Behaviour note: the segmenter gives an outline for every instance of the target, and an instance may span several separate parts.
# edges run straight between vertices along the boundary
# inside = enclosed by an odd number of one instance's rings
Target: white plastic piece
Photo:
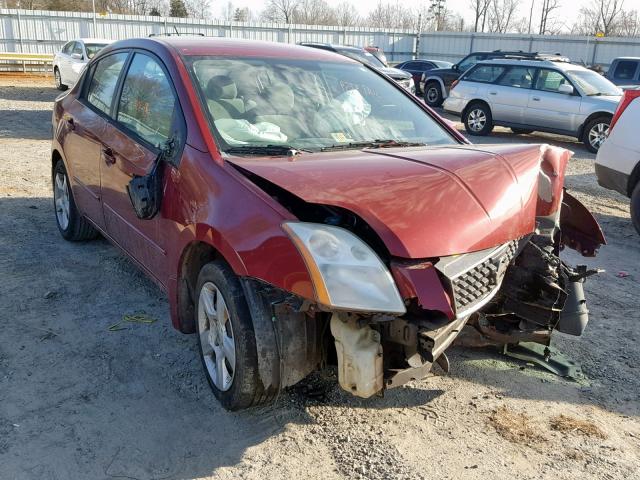
[[[383,389],[383,351],[380,342],[380,334],[366,325],[361,327],[357,326],[357,319],[334,313],[331,319],[331,331],[335,340],[338,362],[338,377],[340,386],[345,390],[359,397],[368,398]]]

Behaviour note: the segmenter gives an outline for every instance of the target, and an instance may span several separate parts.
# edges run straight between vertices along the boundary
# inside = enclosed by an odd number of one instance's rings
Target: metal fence
[[[422,33],[418,41],[417,32],[395,29],[377,29],[369,27],[342,27],[230,22],[164,17],[82,13],[31,10],[0,9],[0,52],[41,53],[55,53],[69,40],[81,37],[105,38],[114,40],[170,32],[176,29],[182,33],[202,33],[206,36],[261,40],[293,43],[309,41],[354,45],[375,45],[383,49],[391,62],[398,62],[416,57],[456,61],[472,51],[494,50],[498,49],[549,52],[559,52],[575,61],[608,66],[616,56],[640,56],[640,38],[602,38],[562,35],[557,36],[537,35],[441,32]]]

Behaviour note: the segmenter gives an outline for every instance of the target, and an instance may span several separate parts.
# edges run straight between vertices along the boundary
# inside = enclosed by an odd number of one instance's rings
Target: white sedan
[[[65,91],[68,87],[73,86],[79,77],[84,67],[94,55],[107,45],[112,42],[111,40],[88,38],[71,40],[63,46],[61,51],[54,56],[53,65],[53,71],[57,88]]]

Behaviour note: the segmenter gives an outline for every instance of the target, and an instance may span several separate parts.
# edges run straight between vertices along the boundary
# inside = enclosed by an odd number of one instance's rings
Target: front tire
[[[56,66],[54,69],[54,76],[56,87],[58,90],[63,91],[67,90],[67,85],[63,84],[61,76],[60,71]]]
[[[611,121],[611,117],[601,116],[590,121],[585,127],[582,141],[588,150],[592,153],[597,153],[600,147],[606,139]]]
[[[494,127],[490,108],[486,104],[478,103],[474,103],[468,107],[465,111],[463,119],[466,131],[471,135],[478,136],[485,136],[491,133]]]
[[[97,237],[98,233],[85,217],[82,216],[78,210],[75,202],[66,169],[62,160],[58,160],[53,170],[53,191],[54,207],[57,227],[63,237],[69,241],[84,241],[93,239]]]
[[[427,105],[431,107],[440,107],[444,101],[441,88],[439,83],[431,81],[426,84],[424,90],[424,99]]]
[[[251,314],[241,285],[234,273],[224,262],[217,260],[203,266],[198,277],[196,291],[195,320],[197,329],[200,354],[206,377],[214,394],[225,409],[234,411],[244,409],[267,401],[271,398],[266,396],[259,375],[255,335]]]
[[[633,191],[631,196],[630,209],[632,221],[636,230],[640,235],[640,182],[638,182],[635,187]]]

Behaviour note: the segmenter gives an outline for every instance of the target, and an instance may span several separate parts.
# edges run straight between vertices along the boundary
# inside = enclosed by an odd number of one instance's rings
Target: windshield
[[[348,57],[360,62],[368,65],[374,68],[378,68],[385,67],[385,64],[377,57],[373,54],[364,50],[336,50],[341,54]]]
[[[237,151],[239,147],[286,145],[296,149],[317,151],[335,147],[343,149],[363,147],[362,143],[383,141],[385,146],[405,144],[438,145],[459,143],[448,132],[393,84],[360,64],[287,59],[191,57],[190,66],[202,99],[210,118],[214,133],[222,150]],[[256,151],[246,147],[247,152]]]
[[[595,72],[588,70],[575,70],[566,72],[572,81],[576,83],[585,94],[589,96],[594,96],[605,95],[618,96],[622,94],[622,91],[606,78]]]
[[[88,58],[91,59],[103,48],[108,44],[103,43],[97,44],[99,43],[86,43],[85,46]]]

